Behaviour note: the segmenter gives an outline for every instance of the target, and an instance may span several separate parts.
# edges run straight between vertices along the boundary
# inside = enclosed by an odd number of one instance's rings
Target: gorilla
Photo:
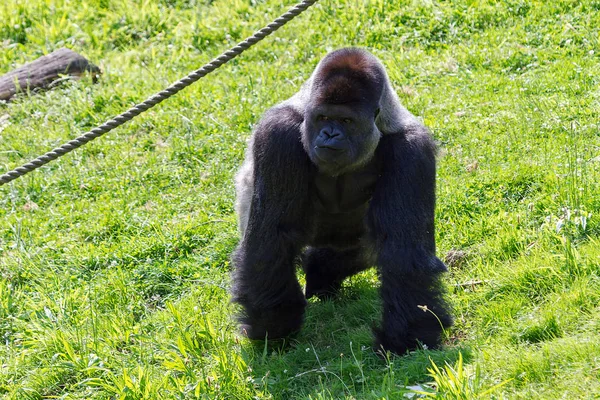
[[[338,292],[344,279],[370,267],[377,266],[381,284],[380,291],[383,305],[381,326],[374,328],[375,340],[374,349],[402,354],[421,345],[433,348],[440,345],[441,331],[452,324],[440,279],[446,267],[435,255],[434,222],[435,192],[435,145],[426,127],[401,105],[382,64],[374,55],[362,49],[344,48],[330,53],[319,63],[311,76],[294,96],[266,111],[250,139],[245,161],[236,177],[236,202],[241,240],[232,257],[232,301],[241,305],[240,328],[249,339],[281,338],[298,331],[301,326],[308,297],[329,298]],[[302,266],[307,280],[304,295],[295,274],[298,263]]]

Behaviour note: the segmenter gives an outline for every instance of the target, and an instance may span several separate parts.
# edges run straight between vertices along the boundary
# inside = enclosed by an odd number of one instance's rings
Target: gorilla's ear
[[[386,74],[381,97],[380,100],[380,111],[375,120],[376,125],[382,134],[392,134],[401,131],[414,118],[401,104],[397,94],[392,87],[389,79]]]

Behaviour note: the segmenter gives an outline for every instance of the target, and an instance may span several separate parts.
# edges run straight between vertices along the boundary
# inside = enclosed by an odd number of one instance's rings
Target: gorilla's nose
[[[341,138],[339,137],[342,136],[341,132],[335,129],[325,128],[320,131],[320,135],[327,139]]]
[[[347,148],[347,141],[342,133],[338,130],[334,129],[330,129],[324,128],[320,132],[315,142],[315,146],[318,148],[328,148],[332,150],[341,150]]]
[[[341,156],[346,153],[349,147],[349,143],[342,132],[334,127],[324,127],[320,132],[314,144],[315,146],[315,153],[320,160],[324,162],[333,162]]]

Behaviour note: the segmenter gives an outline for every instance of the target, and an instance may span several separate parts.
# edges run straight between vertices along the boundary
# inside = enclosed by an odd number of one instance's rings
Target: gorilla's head
[[[337,176],[356,169],[367,163],[372,157],[381,137],[381,133],[376,124],[386,77],[384,69],[376,58],[368,52],[353,48],[348,48],[329,53],[318,65],[311,78],[302,131],[303,144],[310,158],[322,173],[332,176]]]

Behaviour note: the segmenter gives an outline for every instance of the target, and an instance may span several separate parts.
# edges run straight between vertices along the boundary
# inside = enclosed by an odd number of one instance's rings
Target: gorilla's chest
[[[356,210],[367,204],[370,200],[373,194],[378,179],[380,175],[377,167],[372,163],[359,170],[335,177],[319,174],[315,177],[315,184],[314,201],[317,211],[333,214],[348,213]]]

